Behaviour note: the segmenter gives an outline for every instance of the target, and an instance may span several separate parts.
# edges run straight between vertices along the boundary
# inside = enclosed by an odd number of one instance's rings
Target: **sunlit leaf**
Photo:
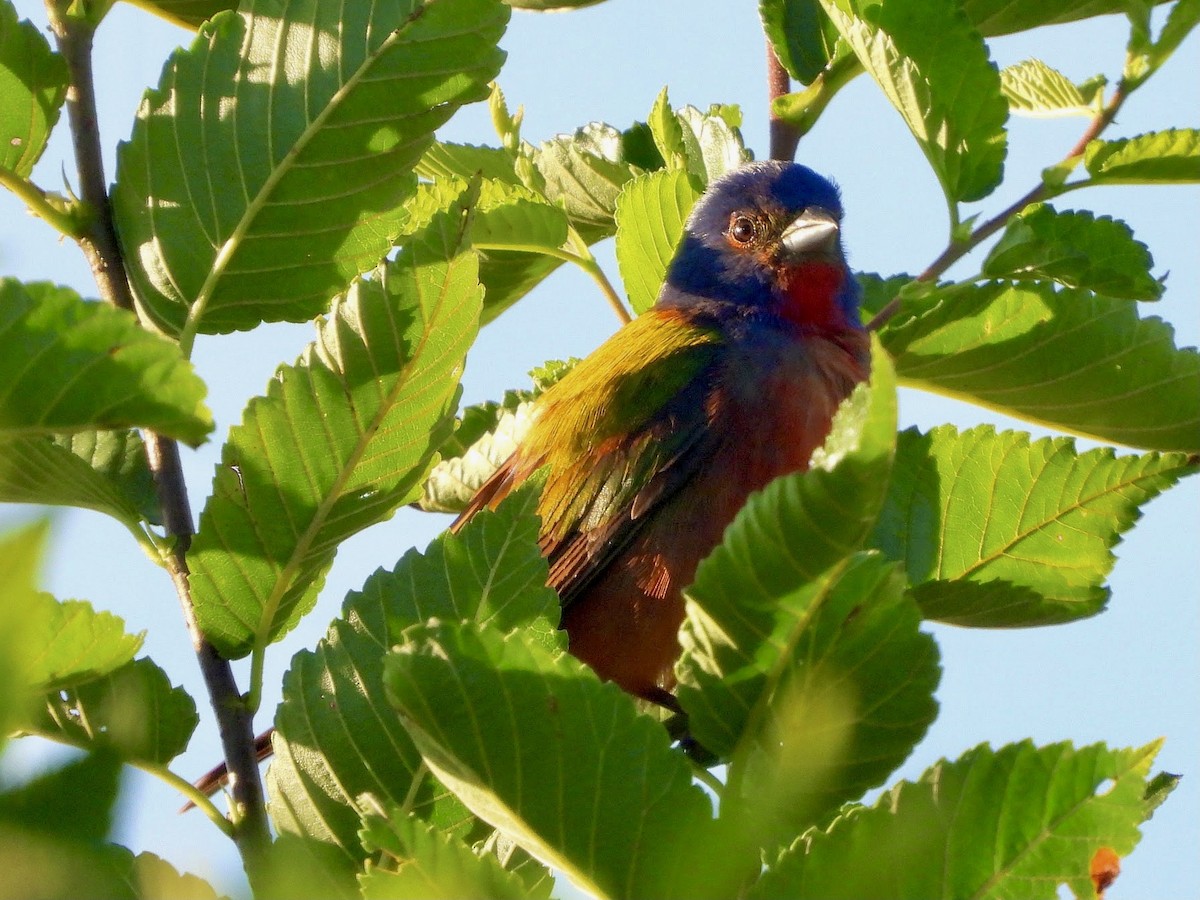
[[[1195,468],[1182,453],[1115,456],[1108,448],[1078,453],[1068,437],[1031,441],[1027,433],[994,431],[989,425],[960,433],[945,425],[923,435],[909,429],[900,435],[891,489],[871,543],[904,564],[925,616],[964,625],[989,626],[1039,625],[1081,618],[1101,610],[1109,595],[1102,583],[1114,564],[1113,547],[1140,516],[1140,507]]]
[[[1161,282],[1152,276],[1153,259],[1145,245],[1135,240],[1129,228],[1121,221],[1083,211],[1060,212],[1046,204],[1034,204],[1009,220],[1002,238],[992,249],[982,267],[982,273],[987,277],[1018,280],[1050,279],[1070,287],[1083,288],[1106,296],[1145,301],[1161,298],[1163,287]]]
[[[1037,59],[1030,59],[1001,70],[1001,85],[1012,112],[1035,116],[1050,117],[1075,115],[1089,117],[1095,115],[1096,111],[1078,87],[1060,72]]]
[[[1200,356],[1193,348],[1176,349],[1171,327],[1155,317],[1140,318],[1134,304],[1073,289],[1058,290],[1044,282],[997,284],[931,290],[928,295],[908,301],[880,335],[894,358],[902,383],[965,399],[1015,416],[1079,434],[1147,449],[1195,451],[1200,448]]]
[[[144,632],[135,635],[126,633],[124,620],[112,613],[95,610],[89,602],[74,600],[59,601],[43,593],[26,612],[29,622],[23,647],[25,676],[31,686],[40,691],[56,690],[105,676],[131,661],[143,643]]]
[[[216,473],[214,492],[200,518],[200,530],[188,554],[192,590],[201,627],[223,654],[234,659],[285,634],[312,605],[341,540],[390,516],[397,507],[415,498],[438,446],[450,433],[463,359],[476,331],[482,297],[474,254],[464,249],[468,219],[458,207],[439,215],[423,233],[406,246],[398,261],[381,268],[374,278],[357,281],[319,325],[318,336],[295,365],[282,367],[264,396],[251,400],[241,424],[232,429]]]
[[[103,303],[85,301],[70,289],[45,283],[23,284],[7,277],[0,280],[0,432],[21,436],[136,427],[146,427],[194,446],[202,442],[212,427],[211,414],[202,401],[207,389],[173,343],[142,328],[131,313]]]
[[[21,178],[28,177],[44,149],[50,132],[56,123],[67,92],[68,74],[65,61],[51,49],[45,38],[29,20],[17,20],[17,11],[10,2],[0,3],[0,99],[0,169]]]
[[[158,87],[146,96],[130,139],[120,153],[113,208],[131,277],[147,313],[165,329],[177,332],[185,325],[207,333],[251,328],[264,321],[302,321],[320,313],[352,277],[376,266],[400,231],[405,215],[403,201],[416,186],[411,169],[431,142],[433,133],[461,104],[485,98],[504,55],[496,47],[509,13],[497,0],[380,0],[347,6],[298,0],[280,6],[270,0],[252,0],[204,25],[191,48],[171,55]]]
[[[1088,144],[1084,156],[1084,163],[1094,183],[1113,184],[1200,183],[1200,129],[1171,129],[1163,131],[1147,133],[1133,138],[1107,141],[1095,140]]]
[[[662,170],[643,175],[627,183],[618,199],[616,214],[617,231],[616,254],[625,288],[635,313],[639,314],[653,306],[665,278],[668,265],[682,236],[687,214],[701,193],[693,177],[683,170]]]
[[[1099,745],[1076,749],[1065,743],[1038,748],[1025,741],[996,750],[980,745],[953,762],[939,762],[915,782],[902,782],[884,794],[873,807],[849,810],[826,831],[800,837],[749,893],[750,900],[787,897],[796,900],[858,900],[864,896],[884,900],[921,900],[932,897],[1025,898],[1032,900],[1056,900],[1064,883],[1076,898],[1094,897],[1089,865],[1099,847],[1108,847],[1124,857],[1139,840],[1138,828],[1154,808],[1147,794],[1148,772],[1160,743],[1133,750],[1111,750]]]

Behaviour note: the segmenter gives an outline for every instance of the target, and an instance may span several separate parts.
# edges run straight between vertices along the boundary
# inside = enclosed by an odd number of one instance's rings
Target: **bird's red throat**
[[[785,319],[804,330],[817,331],[832,331],[844,329],[846,325],[845,315],[836,299],[845,277],[845,267],[827,263],[810,262],[785,268],[780,273],[784,299],[780,313]]]

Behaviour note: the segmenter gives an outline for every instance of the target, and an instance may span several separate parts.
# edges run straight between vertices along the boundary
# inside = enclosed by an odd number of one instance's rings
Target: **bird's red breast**
[[[836,299],[847,275],[844,266],[818,262],[813,262],[800,266],[782,268],[779,273],[780,286],[784,299],[779,311],[783,318],[804,330],[829,332],[844,330],[847,326],[845,314]]]

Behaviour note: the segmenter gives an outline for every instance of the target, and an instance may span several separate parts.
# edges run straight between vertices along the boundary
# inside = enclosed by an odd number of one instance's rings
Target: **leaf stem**
[[[194,528],[177,442],[148,430],[145,437],[149,466],[154,477],[171,550],[163,556],[177,593],[216,718],[230,775],[233,820],[230,826],[252,888],[261,884],[266,852],[270,843],[263,792],[254,750],[252,716],[244,706],[229,661],[221,658],[199,628],[189,582],[186,554]],[[67,110],[82,199],[93,214],[82,234],[77,238],[90,265],[103,300],[132,311],[135,306],[115,228],[104,174],[92,68],[93,23],[69,14],[67,0],[48,0],[47,9],[58,48],[67,64],[70,77]]]
[[[184,795],[191,805],[199,809],[228,837],[234,838],[234,824],[221,813],[212,800],[186,780],[165,766],[130,760],[131,765],[158,778]]]
[[[81,240],[82,229],[78,219],[51,202],[46,192],[29,180],[0,167],[0,184],[7,188],[25,204],[31,213],[44,220],[62,234],[76,240]]]
[[[725,784],[718,779],[710,771],[699,764],[693,761],[692,765],[693,777],[711,790],[718,798],[722,797],[725,789]]]
[[[1010,219],[1031,204],[1047,200],[1082,186],[1084,182],[1052,186],[1043,180],[1011,205],[973,230],[967,239],[960,241],[952,241],[943,251],[915,280],[923,282],[935,281],[960,259],[1007,224]],[[1123,79],[1117,86],[1104,109],[1093,118],[1088,127],[1057,167],[1069,170],[1082,158],[1088,145],[1100,135],[1112,122],[1129,95],[1126,83]],[[898,295],[882,308],[867,325],[868,330],[878,330],[899,312],[901,299]]]
[[[791,122],[782,118],[775,108],[774,101],[790,92],[790,75],[779,59],[769,38],[766,45],[767,80],[769,107],[769,153],[771,159],[789,161],[794,159],[802,131]]]

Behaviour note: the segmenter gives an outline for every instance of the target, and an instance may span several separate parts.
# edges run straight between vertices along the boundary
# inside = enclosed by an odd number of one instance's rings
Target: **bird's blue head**
[[[764,160],[744,165],[714,181],[692,210],[658,302],[659,308],[707,309],[721,318],[774,316],[806,331],[826,331],[860,327],[857,285],[846,264],[840,238],[842,211],[838,190],[831,182],[801,164]]]

